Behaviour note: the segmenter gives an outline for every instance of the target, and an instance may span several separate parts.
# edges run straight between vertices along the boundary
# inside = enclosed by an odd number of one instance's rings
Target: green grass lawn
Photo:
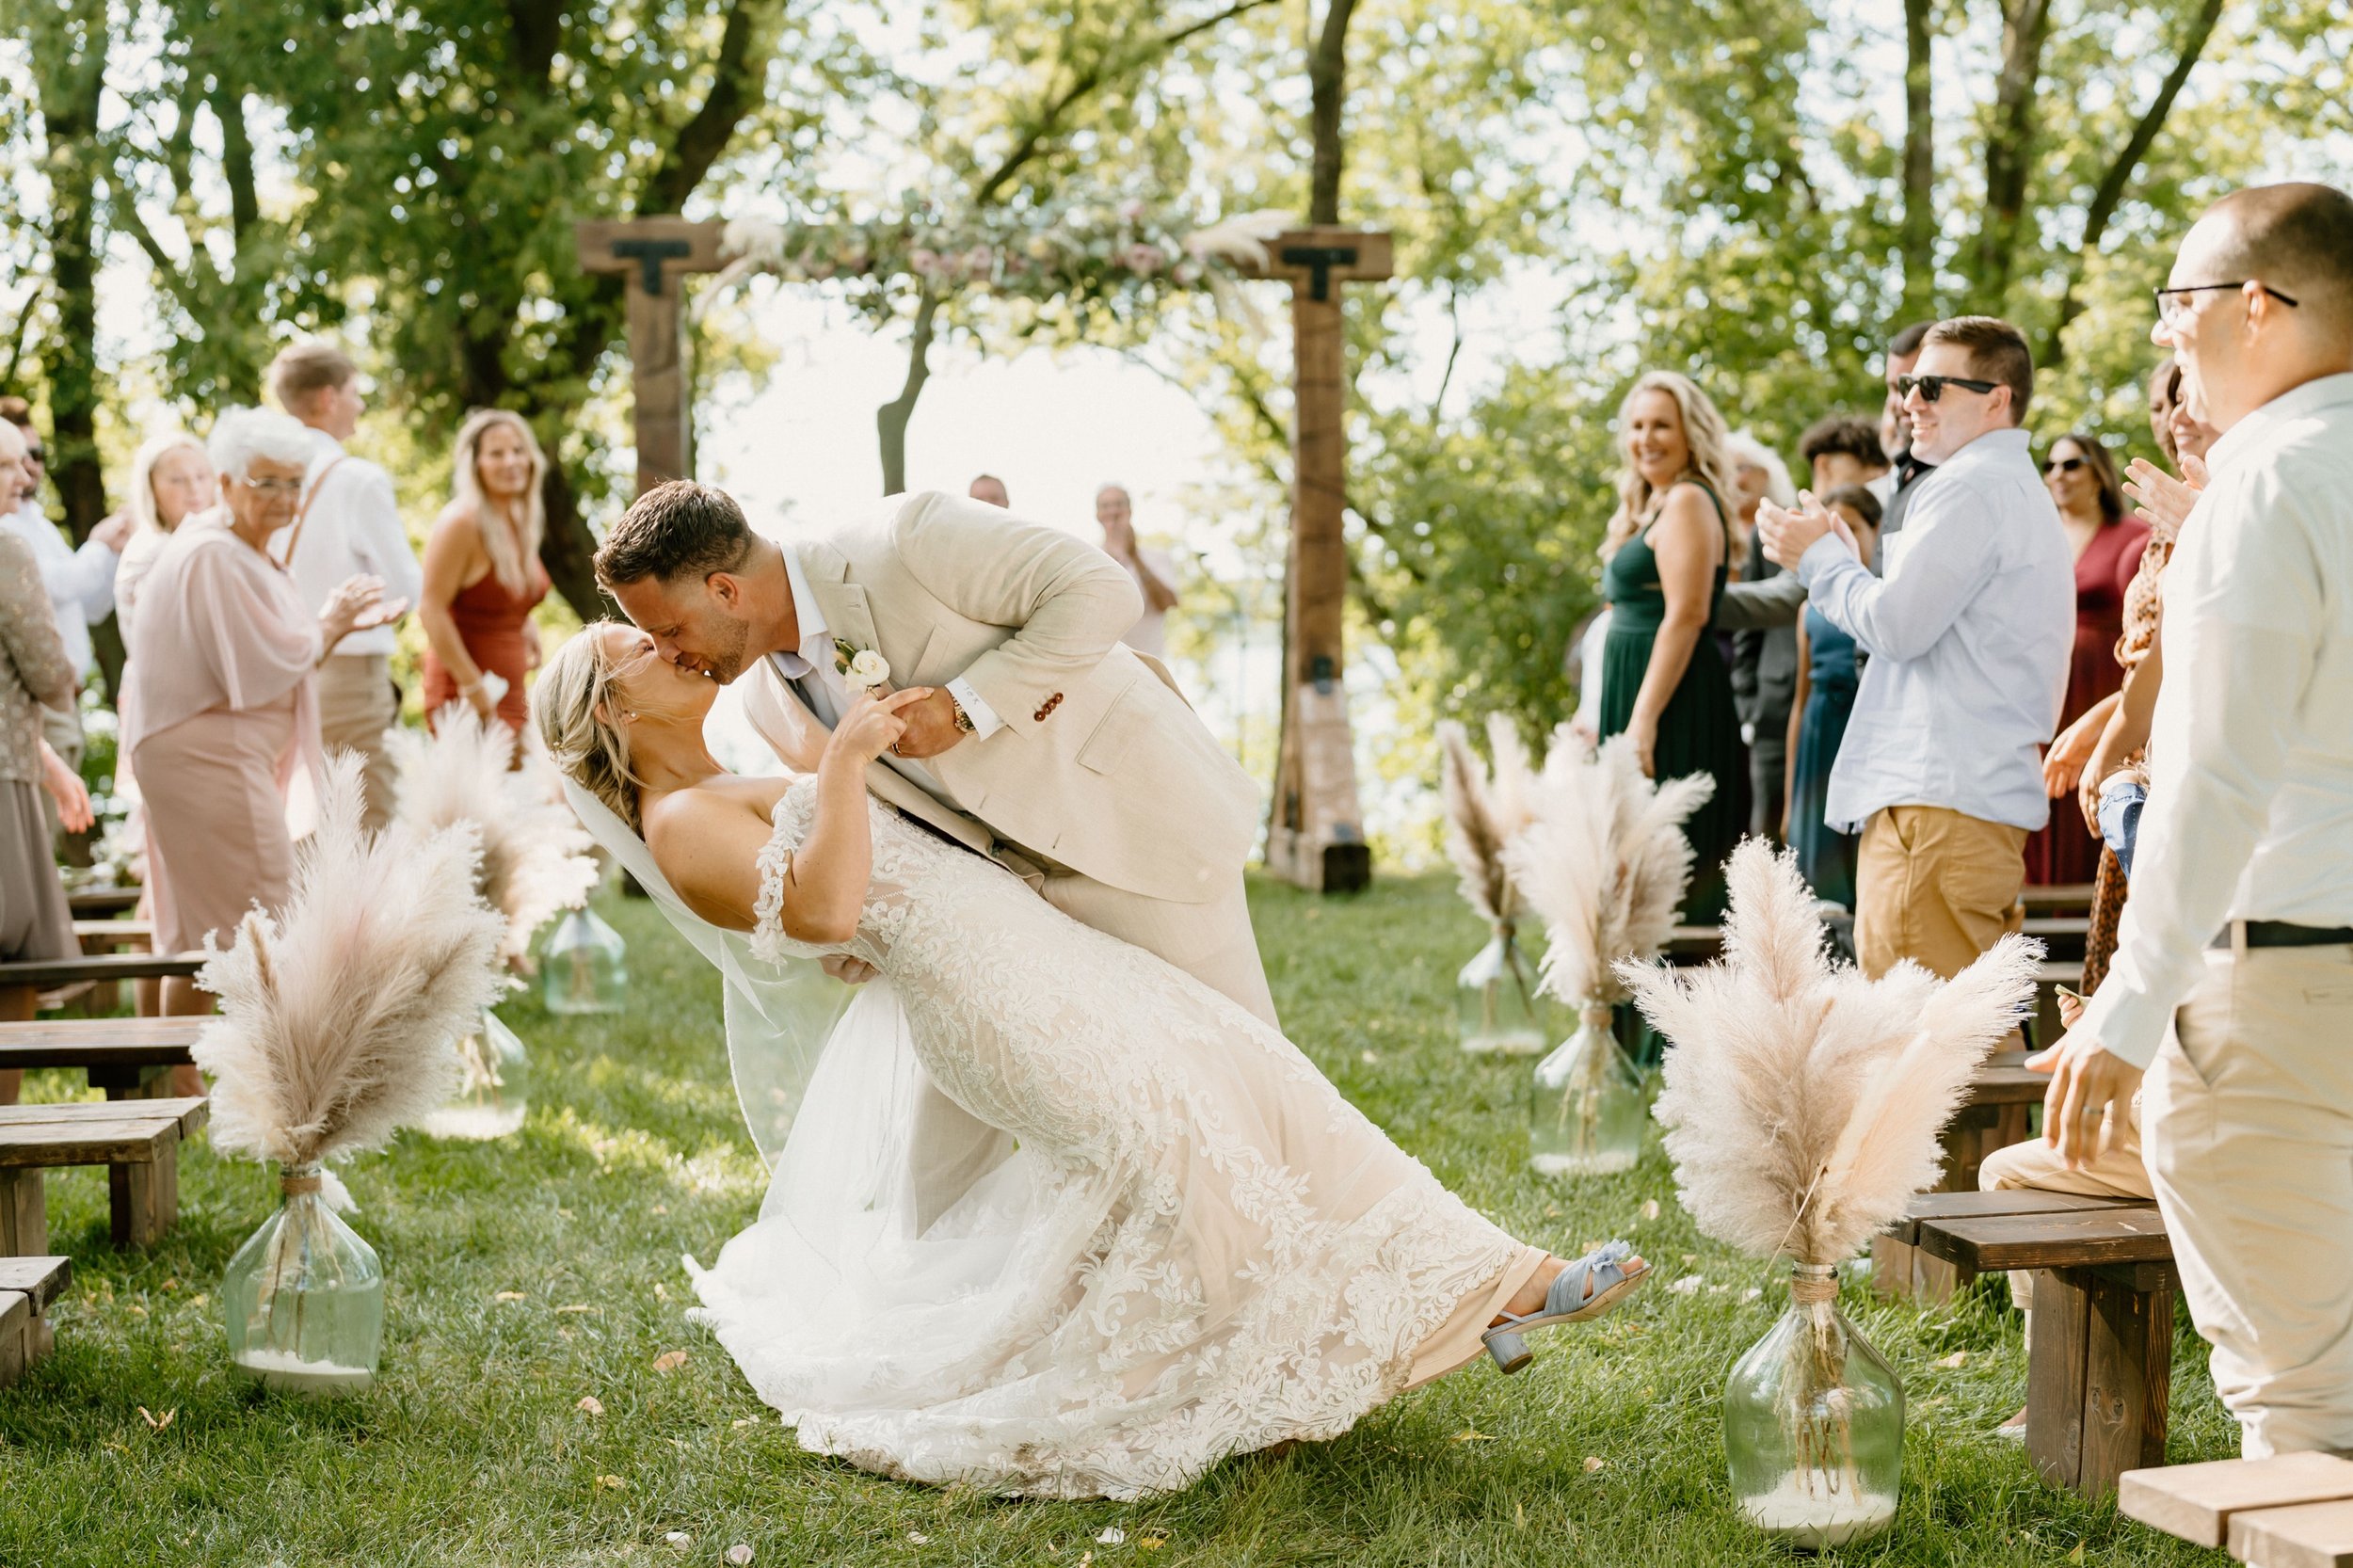
[[[1661,1156],[1617,1179],[1552,1186],[1524,1169],[1523,1062],[1466,1058],[1452,1040],[1451,977],[1481,935],[1441,881],[1391,880],[1351,901],[1255,888],[1259,933],[1287,1026],[1344,1091],[1467,1199],[1519,1235],[1567,1253],[1611,1235],[1631,1235],[1660,1269],[1659,1282],[1598,1328],[1548,1334],[1529,1372],[1507,1381],[1483,1363],[1392,1404],[1335,1443],[1225,1464],[1187,1495],[1141,1504],[1014,1503],[897,1484],[802,1454],[710,1337],[690,1324],[682,1252],[707,1259],[755,1214],[764,1183],[728,1087],[715,982],[644,902],[603,906],[631,941],[636,989],[625,1016],[564,1020],[521,997],[502,1011],[535,1053],[538,1096],[523,1131],[496,1144],[439,1144],[413,1134],[345,1172],[392,1282],[384,1371],[366,1397],[319,1405],[260,1393],[231,1380],[216,1295],[223,1265],[273,1202],[265,1171],[195,1148],[182,1167],[182,1227],[151,1254],[108,1246],[102,1174],[51,1176],[52,1246],[75,1259],[54,1356],[0,1399],[0,1566],[718,1563],[740,1542],[763,1564],[1177,1564],[1711,1565],[1786,1560],[1733,1514],[1722,1476],[1717,1403],[1725,1370],[1781,1308],[1771,1272],[1699,1239],[1676,1207]],[[1989,1434],[2023,1400],[2024,1363],[2016,1318],[1993,1281],[1950,1308],[1881,1307],[1851,1288],[1845,1307],[1906,1380],[1910,1415],[1903,1508],[1894,1531],[1844,1560],[1905,1564],[2189,1563],[2217,1560],[2036,1482],[2021,1451]],[[2175,1360],[2172,1458],[2225,1458],[2236,1446],[2185,1324]],[[47,1074],[27,1084],[27,1099],[75,1097],[77,1080]]]

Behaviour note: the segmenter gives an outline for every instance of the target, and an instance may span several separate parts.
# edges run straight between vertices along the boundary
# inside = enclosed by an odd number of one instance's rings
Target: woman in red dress
[[[425,547],[419,617],[429,645],[423,664],[427,725],[445,704],[462,699],[487,720],[495,718],[520,738],[527,714],[525,677],[539,662],[539,637],[529,615],[552,586],[537,555],[545,523],[541,489],[547,461],[527,423],[511,411],[491,409],[473,412],[458,432],[454,465],[455,498],[437,520]]]
[[[2137,573],[2151,533],[2146,523],[2130,517],[2114,461],[2097,439],[2072,433],[2053,442],[2044,466],[2045,480],[2070,537],[2075,561],[2076,629],[2061,722],[2062,729],[2121,687],[2122,672],[2114,653],[2122,630],[2125,591]],[[2076,811],[2054,808],[2048,826],[2032,836],[2025,846],[2026,883],[2037,886],[2092,883],[2102,847]]]

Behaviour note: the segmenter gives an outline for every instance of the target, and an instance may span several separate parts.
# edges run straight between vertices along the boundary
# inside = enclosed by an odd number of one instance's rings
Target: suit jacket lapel
[[[801,546],[801,560],[812,596],[818,600],[829,636],[854,649],[880,649],[874,621],[864,587],[850,580],[848,559],[829,544],[820,541]]]

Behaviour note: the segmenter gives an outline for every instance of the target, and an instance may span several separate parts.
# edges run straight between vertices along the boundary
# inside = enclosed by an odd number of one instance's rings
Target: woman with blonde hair
[[[541,488],[548,462],[526,421],[511,410],[483,409],[471,414],[458,433],[454,462],[454,498],[437,520],[425,547],[419,619],[429,644],[423,665],[427,723],[448,702],[463,700],[486,720],[496,718],[520,738],[526,721],[525,678],[539,663],[539,641],[530,613],[550,590],[551,581],[537,558],[545,523]]]
[[[1641,376],[1620,408],[1621,504],[1606,530],[1601,588],[1612,614],[1603,659],[1600,734],[1630,733],[1646,773],[1660,779],[1705,773],[1717,781],[1714,795],[1684,824],[1696,858],[1682,918],[1697,924],[1715,920],[1724,909],[1722,864],[1748,821],[1748,769],[1728,667],[1709,629],[1725,586],[1733,528],[1723,502],[1728,477],[1726,422],[1702,391],[1682,375],[1656,370]]]
[[[218,502],[212,462],[201,440],[183,430],[151,438],[139,447],[133,460],[125,509],[134,522],[115,576],[114,598],[119,631],[128,648],[134,635],[133,623],[139,586],[183,520]]]

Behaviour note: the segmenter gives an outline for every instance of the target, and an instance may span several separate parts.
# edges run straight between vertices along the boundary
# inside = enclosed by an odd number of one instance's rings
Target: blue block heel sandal
[[[1634,1250],[1625,1240],[1614,1240],[1579,1259],[1569,1262],[1548,1288],[1543,1309],[1524,1316],[1502,1313],[1502,1321],[1487,1329],[1481,1339],[1502,1373],[1521,1371],[1533,1358],[1523,1336],[1530,1329],[1591,1320],[1605,1315],[1646,1280],[1649,1269],[1645,1263],[1630,1271],[1625,1266]]]

